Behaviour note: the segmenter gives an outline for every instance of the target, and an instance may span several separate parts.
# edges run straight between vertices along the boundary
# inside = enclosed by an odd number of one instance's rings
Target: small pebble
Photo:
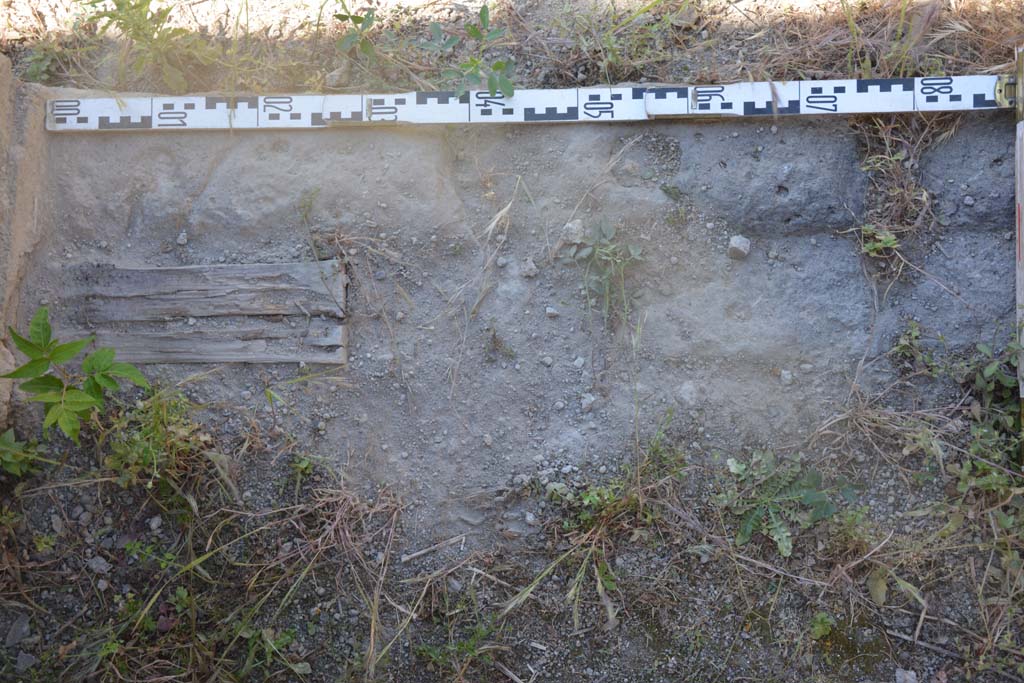
[[[577,356],[573,362],[573,366],[578,369],[584,368],[585,363],[585,359],[581,356]]]
[[[148,524],[151,531],[155,532],[161,528],[162,524],[162,518],[158,515],[153,517],[148,520]]]
[[[581,396],[581,408],[584,413],[588,413],[591,411],[596,400],[596,397],[589,393],[586,393]]]
[[[556,318],[559,316],[559,312],[554,307],[548,306],[545,309],[545,313],[548,318]]]
[[[253,395],[252,391],[248,390],[243,390],[240,394],[241,398],[244,400],[249,400],[251,399]]]
[[[181,231],[176,239],[176,243],[181,246],[187,245],[188,241],[188,236],[186,231]]]
[[[968,195],[963,198],[963,203],[967,206],[972,206],[975,204],[975,200],[972,196]]]
[[[741,235],[735,235],[730,238],[727,254],[729,258],[736,260],[741,260],[746,258],[750,251],[751,243],[749,239]]]
[[[783,385],[787,386],[792,385],[794,380],[792,372],[788,370],[781,370],[780,375],[780,380]]]
[[[541,363],[547,367],[551,367],[554,363],[554,359],[550,356],[545,356],[541,358]]]

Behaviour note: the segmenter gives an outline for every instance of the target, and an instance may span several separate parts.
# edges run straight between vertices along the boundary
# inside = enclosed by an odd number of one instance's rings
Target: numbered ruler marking
[[[522,89],[510,97],[485,91],[449,91],[376,94],[229,96],[172,96],[109,98],[55,99],[47,102],[46,129],[57,132],[96,131],[263,129],[320,129],[336,125],[595,122],[633,121],[678,117],[734,117],[984,110],[1001,108],[996,98],[997,76],[983,76],[754,82],[712,85],[586,87],[575,89]]]

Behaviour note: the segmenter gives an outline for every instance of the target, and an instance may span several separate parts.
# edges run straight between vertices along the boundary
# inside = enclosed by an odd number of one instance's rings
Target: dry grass
[[[898,77],[1010,72],[1013,68],[1013,49],[1024,37],[1024,4],[1017,0],[941,1],[915,2],[908,0],[870,0],[863,2],[840,1],[825,4],[813,11],[788,11],[765,32],[765,44],[756,50],[752,62],[763,75],[778,79]]]

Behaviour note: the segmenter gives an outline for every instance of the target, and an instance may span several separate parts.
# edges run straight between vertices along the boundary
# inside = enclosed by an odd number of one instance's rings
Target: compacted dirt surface
[[[985,515],[954,506],[978,502],[948,469],[968,448],[972,412],[957,375],[919,371],[928,358],[968,360],[980,344],[1002,349],[1014,328],[1013,121],[1009,112],[969,116],[912,162],[931,215],[893,259],[871,258],[858,236],[879,196],[860,135],[845,119],[335,129],[313,132],[14,134],[10,150],[37,149],[32,235],[9,300],[8,322],[19,330],[45,304],[59,337],[78,315],[65,304],[77,265],[148,267],[342,259],[350,282],[347,295],[348,363],[344,368],[298,365],[142,365],[155,387],[183,393],[205,445],[223,455],[233,491],[213,506],[215,475],[188,496],[197,518],[232,511],[209,538],[189,539],[192,555],[179,556],[192,522],[143,486],[118,486],[102,440],[84,430],[81,447],[56,434],[37,475],[0,482],[7,525],[0,634],[7,634],[0,665],[2,680],[154,680],[172,670],[179,680],[609,681],[891,681],[1018,680],[1021,572]],[[727,459],[749,462],[754,451],[814,464],[838,510],[801,530],[794,511],[792,557],[759,531],[746,543],[726,501],[737,471]],[[266,540],[231,547],[232,571],[268,559],[298,559],[269,603],[223,641],[211,634],[241,619],[267,586],[246,574],[196,575],[190,562],[226,540],[224,528],[250,529],[282,510],[285,522]],[[336,556],[306,554],[302,507],[329,488],[361,502],[364,544]],[[13,84],[14,102],[26,118],[43,98],[106,93]],[[602,230],[623,268],[604,270],[573,254]],[[19,436],[39,436],[40,409],[16,392],[11,419]],[[610,501],[627,500],[629,523],[617,516],[593,545],[576,545]],[[221,595],[242,591],[245,608],[201,606],[199,585],[209,578]],[[210,655],[164,670],[172,637]],[[747,256],[729,255],[734,235],[751,240]],[[739,485],[740,493],[763,495],[766,477]],[[627,487],[652,466],[656,475],[639,493]],[[146,395],[133,389],[122,394],[123,412]],[[154,628],[138,631],[150,597]],[[921,333],[908,351],[908,328]]]

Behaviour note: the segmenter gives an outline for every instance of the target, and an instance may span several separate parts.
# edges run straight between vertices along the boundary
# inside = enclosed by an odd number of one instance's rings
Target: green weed
[[[617,231],[615,227],[605,224],[598,224],[593,227],[589,235],[585,236],[581,244],[570,246],[566,257],[583,268],[583,279],[589,294],[596,297],[600,300],[604,316],[607,320],[613,309],[613,305],[617,305],[623,317],[628,317],[630,309],[629,300],[625,286],[625,275],[627,270],[642,259],[642,248],[633,244],[625,245],[616,240]]]
[[[830,635],[836,624],[835,618],[825,612],[820,611],[815,613],[811,620],[809,628],[809,634],[812,640],[819,640]]]
[[[473,54],[455,68],[449,68],[442,71],[442,77],[454,84],[458,94],[461,95],[471,89],[480,89],[486,87],[492,97],[500,91],[504,97],[513,97],[515,90],[513,81],[514,63],[510,60],[486,61],[485,53],[500,42],[506,32],[504,28],[493,28],[490,23],[489,7],[485,3],[478,12],[479,23],[466,26],[466,35],[476,43]],[[435,40],[430,44],[440,50],[452,49],[458,42],[457,36],[442,40],[443,36],[439,25],[433,24],[431,28]]]
[[[30,400],[44,404],[45,410],[43,425],[44,435],[54,425],[78,444],[82,421],[93,418],[104,405],[107,392],[120,390],[119,380],[124,380],[143,388],[149,388],[148,382],[135,366],[115,360],[115,350],[108,348],[99,348],[85,357],[78,372],[72,371],[67,365],[93,341],[92,337],[63,343],[53,338],[47,308],[42,306],[35,314],[30,322],[28,338],[23,337],[10,327],[9,334],[17,349],[29,358],[28,362],[5,375],[6,378],[25,380],[18,387],[30,395]]]
[[[773,452],[760,450],[753,453],[749,462],[744,463],[730,457],[727,462],[729,471],[733,476],[728,481],[726,490],[718,496],[719,503],[740,519],[735,541],[737,545],[743,545],[750,541],[754,533],[759,532],[773,540],[780,554],[788,558],[793,552],[793,523],[804,530],[835,515],[836,508],[822,482],[821,474],[811,469],[804,469],[799,460],[779,460]]]
[[[114,28],[127,41],[119,60],[120,81],[124,82],[125,72],[130,70],[136,77],[152,72],[157,73],[170,92],[178,94],[188,90],[189,84],[186,75],[197,65],[208,65],[216,59],[218,52],[209,42],[183,28],[175,28],[169,25],[169,17],[175,6],[173,3],[159,9],[154,9],[152,0],[89,0],[86,5],[97,10],[87,20],[98,25],[100,35]]]

